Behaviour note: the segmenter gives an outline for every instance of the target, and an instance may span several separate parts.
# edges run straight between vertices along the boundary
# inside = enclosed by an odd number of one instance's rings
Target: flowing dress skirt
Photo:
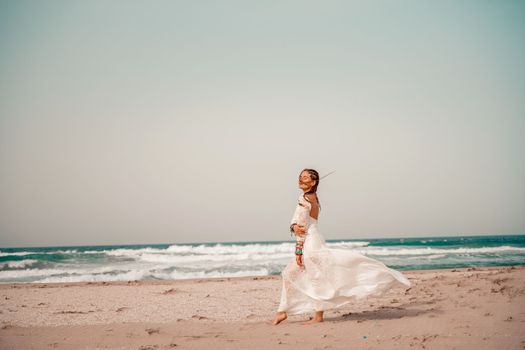
[[[297,314],[314,311],[323,311],[341,306],[355,299],[359,299],[369,296],[380,296],[393,287],[410,287],[411,283],[402,273],[387,267],[384,263],[367,257],[358,253],[342,249],[328,248],[323,237],[318,231],[316,221],[309,225],[303,251],[303,260],[304,268],[299,267],[294,258],[282,272],[282,290],[281,299],[278,311],[285,311],[289,314]]]

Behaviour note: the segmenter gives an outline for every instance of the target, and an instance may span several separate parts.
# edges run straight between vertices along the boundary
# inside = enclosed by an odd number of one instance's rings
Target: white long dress
[[[410,287],[411,283],[402,273],[387,267],[384,263],[350,250],[331,248],[327,248],[324,237],[318,232],[318,221],[310,216],[311,205],[301,194],[291,223],[297,223],[306,227],[306,235],[304,239],[303,256],[303,262],[304,268],[300,268],[294,259],[289,262],[282,273],[282,290],[281,299],[278,311],[284,311],[290,314],[297,314],[314,311],[323,311],[341,306],[355,299],[359,299],[369,296],[380,296],[393,287]]]

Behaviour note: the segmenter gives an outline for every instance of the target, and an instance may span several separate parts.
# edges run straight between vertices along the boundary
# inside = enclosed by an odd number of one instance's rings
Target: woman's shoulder
[[[299,206],[300,205],[305,206],[311,208],[312,204],[317,204],[317,199],[315,194],[301,194],[298,199]]]
[[[303,195],[306,200],[307,201],[312,204],[312,203],[315,204],[317,203],[317,197],[315,193],[308,193]]]
[[[302,195],[299,195],[298,200],[298,204],[304,207],[305,206],[310,206],[310,202],[309,201],[305,199],[304,194],[300,194]]]
[[[315,201],[316,199],[316,194],[314,193],[306,193],[305,195],[304,193],[304,197],[308,200],[311,201]]]

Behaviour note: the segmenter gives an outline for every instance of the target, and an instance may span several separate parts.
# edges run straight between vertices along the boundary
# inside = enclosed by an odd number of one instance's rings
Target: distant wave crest
[[[152,279],[176,279],[272,275],[279,274],[287,263],[293,260],[295,244],[292,240],[285,242],[272,242],[197,244],[179,244],[152,246],[134,246],[78,247],[78,249],[41,248],[0,251],[0,283],[27,282],[45,283],[58,282],[118,281]],[[503,242],[499,245],[479,246],[485,242],[470,238],[468,244],[452,246],[442,246],[447,238],[440,239],[436,238],[421,240],[427,242],[429,246],[413,245],[413,241],[405,243],[398,239],[388,239],[364,241],[332,241],[326,243],[330,248],[352,251],[378,259],[396,269],[413,269],[474,266],[512,265],[525,263],[525,245],[518,239],[511,237],[519,246],[513,246]]]

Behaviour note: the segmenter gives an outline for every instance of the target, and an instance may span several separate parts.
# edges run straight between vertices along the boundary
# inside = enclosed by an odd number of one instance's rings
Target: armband
[[[305,243],[301,242],[297,242],[296,245],[295,254],[298,255],[303,255],[303,244]]]

